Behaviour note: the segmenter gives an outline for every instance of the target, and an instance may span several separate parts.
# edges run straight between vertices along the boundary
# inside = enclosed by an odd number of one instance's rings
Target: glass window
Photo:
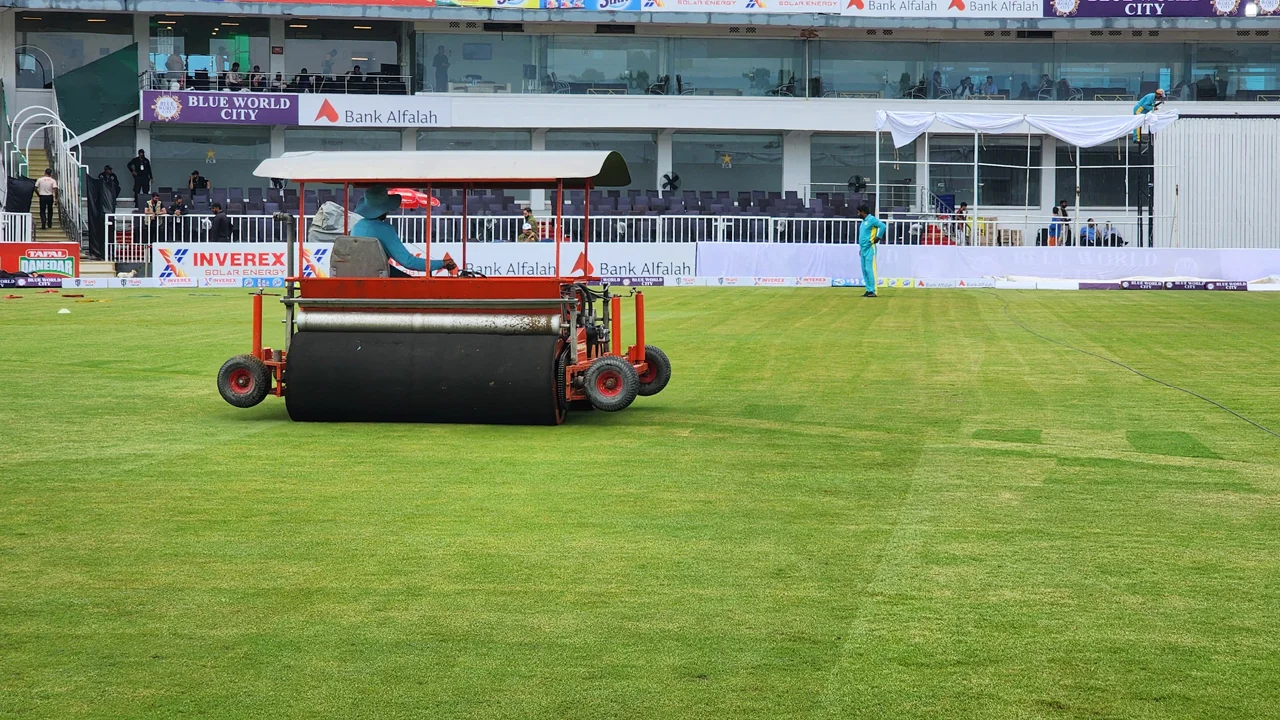
[[[240,73],[251,73],[255,67],[262,69],[270,68],[268,19],[247,17],[227,18],[191,15],[174,16],[160,15],[151,17],[149,57],[162,88],[177,82],[182,87],[204,88],[204,78],[233,71],[238,64]],[[207,87],[215,89],[219,86],[212,81]]]
[[[253,171],[262,160],[270,156],[270,127],[234,127],[187,125],[183,126],[154,124],[151,133],[152,152],[148,155],[153,158],[154,187],[186,187],[192,170],[198,170],[216,187],[264,187],[267,182],[252,175]]]
[[[1050,71],[1053,58],[1052,46],[1045,43],[985,43],[943,42],[937,44],[939,57],[936,68],[940,81],[938,95],[942,97],[962,98],[968,95],[998,95],[1008,98],[1032,99],[1031,89],[1037,87],[1041,77]]]
[[[539,71],[546,64],[538,60],[535,37],[516,33],[415,34],[416,84],[418,91],[489,93],[537,92],[549,78]]]
[[[1029,162],[1027,137],[1003,137],[984,135],[979,137],[978,156],[978,174],[979,192],[976,198],[974,192],[974,136],[929,136],[930,189],[942,204],[954,206],[962,202],[981,207],[1002,206],[1039,206],[1041,174],[1041,138],[1031,138]],[[1032,167],[1028,185],[1028,165]]]
[[[531,134],[527,131],[471,131],[437,130],[424,131],[420,130],[417,135],[417,150],[443,151],[448,150],[531,150]]]
[[[596,36],[551,35],[547,37],[547,69],[555,91],[566,91],[572,94],[644,94],[649,85],[658,80],[658,52],[659,40],[655,38],[616,36],[602,37]]]
[[[924,97],[924,68],[933,65],[930,61],[931,45],[920,42],[825,41],[809,43],[814,59],[814,75],[822,79],[814,94],[837,96],[852,93],[879,93],[883,98]]]
[[[1280,43],[1247,43],[1213,44],[1202,43],[1197,46],[1195,61],[1190,78],[1183,79],[1188,91],[1175,94],[1176,99],[1256,101],[1258,95],[1278,94],[1277,74],[1280,69]]]
[[[875,193],[875,134],[831,135],[816,134],[811,137],[811,194],[831,192],[846,193],[865,183],[867,192]],[[900,149],[894,149],[890,135],[885,133],[881,135],[881,207],[885,210],[914,208],[918,204],[917,195],[914,143]]]
[[[399,23],[361,19],[347,20],[298,20],[290,19],[287,24],[284,56],[287,73],[298,75],[305,69],[309,75],[318,75],[324,78],[335,78],[355,72],[358,66],[360,74],[380,73],[384,75],[402,75],[399,54]]]
[[[339,151],[400,151],[402,146],[402,134],[397,130],[379,130],[290,128],[285,131],[285,152],[316,150]]]
[[[581,150],[618,151],[626,161],[632,181],[626,188],[647,189],[657,189],[657,146],[656,135],[647,133],[556,131],[548,131],[545,140],[545,150]]]
[[[735,200],[738,192],[763,191],[780,191],[782,183],[782,139],[780,135],[712,134],[677,133],[673,137],[673,172],[680,177],[680,190],[705,191],[728,191]]]
[[[805,65],[802,41],[761,39],[749,40],[710,38],[677,38],[672,41],[673,69],[678,91],[684,94],[754,96],[777,95],[803,95],[805,91],[803,79]]]
[[[54,78],[127,47],[133,43],[131,16],[125,15],[43,12],[18,13],[16,17],[16,55],[17,86],[23,88],[49,88]]]
[[[1062,42],[1057,44],[1058,68],[1059,79],[1054,83],[1056,99],[1073,99],[1092,100],[1097,95],[1128,95],[1135,99],[1160,87],[1168,89],[1185,77],[1188,57],[1187,45],[1178,43],[1106,43]]]
[[[1081,206],[1122,208],[1136,204],[1138,194],[1151,177],[1152,159],[1151,153],[1143,154],[1140,148],[1127,140],[1092,148],[1081,148],[1059,143],[1056,153],[1056,188],[1059,202],[1065,200],[1070,207],[1075,205],[1076,165],[1080,166],[1080,201]],[[1129,187],[1126,197],[1126,177]]]

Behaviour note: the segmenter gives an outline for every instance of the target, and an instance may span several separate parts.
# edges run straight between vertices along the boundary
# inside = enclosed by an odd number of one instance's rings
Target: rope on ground
[[[1217,401],[1189,389],[1178,386],[1147,374],[1120,361],[1041,334],[1021,322],[1011,313],[1008,299],[995,293],[983,291],[985,293],[1003,301],[1003,312],[1012,323],[1024,331],[1040,339],[1067,349],[1108,362],[1140,377],[1176,391],[1184,393],[1216,407],[1279,439],[1280,434],[1256,421]]]

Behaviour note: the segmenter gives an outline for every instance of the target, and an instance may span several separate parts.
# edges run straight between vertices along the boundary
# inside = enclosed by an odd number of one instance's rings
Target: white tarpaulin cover
[[[1175,111],[1128,116],[1095,116],[950,113],[902,112],[877,111],[876,130],[888,129],[892,135],[895,147],[903,147],[927,131],[935,122],[972,132],[995,134],[1008,133],[1025,125],[1079,147],[1093,147],[1119,138],[1141,127],[1148,132],[1159,132],[1179,117]]]

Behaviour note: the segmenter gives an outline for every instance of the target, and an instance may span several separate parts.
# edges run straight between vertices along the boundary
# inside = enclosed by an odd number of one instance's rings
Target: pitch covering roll
[[[545,335],[436,334],[393,332],[299,332],[293,336],[285,369],[287,411],[294,421],[439,422],[510,424],[557,424],[563,416],[556,388],[556,351],[559,338]]]

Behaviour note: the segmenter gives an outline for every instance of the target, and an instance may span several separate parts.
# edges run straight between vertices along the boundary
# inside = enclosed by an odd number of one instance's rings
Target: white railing
[[[885,216],[889,231],[879,242],[894,245],[1023,246],[1078,246],[1230,247],[1226,244],[1179,242],[1175,219],[1158,215],[1149,222],[1119,210],[1113,214],[1096,213],[1091,231],[1087,221],[1073,218],[1050,236],[1051,219],[1027,215],[982,216],[977,219],[930,215]],[[746,215],[738,216],[663,215],[654,216],[564,216],[561,221],[563,240],[571,242],[581,241],[589,221],[591,243],[641,242],[749,242],[802,244],[844,244],[857,243],[860,220],[848,218],[784,218]],[[116,262],[149,263],[151,242],[211,242],[211,215],[157,216],[119,213],[106,217],[106,260]],[[467,217],[468,242],[516,242],[525,221],[519,216],[486,217]],[[250,243],[283,241],[286,229],[268,215],[231,215],[232,241]],[[459,242],[463,237],[463,219],[458,216],[432,217],[432,242]],[[426,216],[395,216],[391,218],[405,243],[422,243],[425,237]],[[555,237],[555,220],[542,217],[537,220],[540,240],[550,243]],[[309,230],[312,219],[306,218],[300,230]]]
[[[359,76],[343,75],[326,76],[315,74],[281,74],[280,80],[276,80],[276,74],[262,71],[254,73],[251,68],[237,72],[225,71],[205,74],[183,71],[149,71],[141,75],[140,84],[143,89],[160,90],[291,93],[370,94],[408,95],[412,84],[412,75],[384,75],[379,73],[363,74]]]
[[[33,220],[31,213],[22,213],[0,212],[0,242],[32,242],[34,237]]]

